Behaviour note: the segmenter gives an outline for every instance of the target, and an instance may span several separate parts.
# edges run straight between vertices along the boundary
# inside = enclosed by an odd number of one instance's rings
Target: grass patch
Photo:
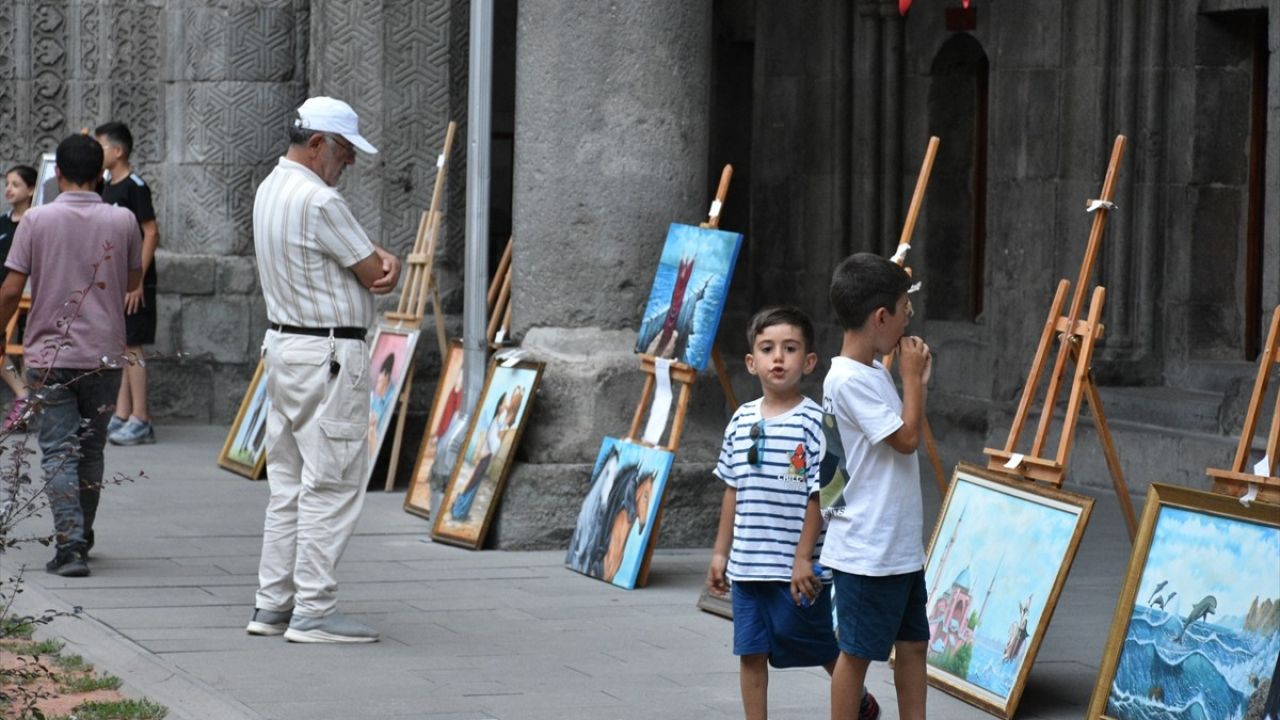
[[[0,641],[0,648],[19,655],[55,655],[62,649],[63,644],[60,640],[48,639],[36,642],[28,640],[12,640]]]
[[[85,693],[103,689],[116,690],[121,686],[122,682],[120,678],[107,674],[99,676],[91,675],[82,675],[71,677],[63,676],[60,680],[60,687],[62,691],[71,694]]]
[[[69,672],[90,672],[94,669],[92,664],[85,661],[83,657],[77,654],[55,657],[54,662],[63,670]]]
[[[30,640],[34,631],[34,624],[26,621],[8,617],[0,617],[0,638]]]
[[[54,716],[51,720],[130,720],[159,720],[167,715],[167,709],[163,706],[146,699],[140,700],[127,699],[118,701],[93,701],[84,703],[76,707],[71,716]]]

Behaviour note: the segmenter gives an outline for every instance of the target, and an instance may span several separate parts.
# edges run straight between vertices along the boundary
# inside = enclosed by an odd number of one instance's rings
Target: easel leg
[[[941,497],[945,499],[947,492],[947,483],[944,471],[939,455],[933,433],[927,418],[923,418],[922,427],[927,453],[934,472],[939,491]]]
[[[1137,519],[1132,501],[1104,414],[1100,398],[1091,372],[1087,375],[1084,385],[1086,397],[1108,468],[1111,475],[1116,496],[1120,504],[1131,541],[1136,537],[1137,527]]]
[[[398,460],[407,412],[408,403],[412,382],[412,375],[415,364],[411,364],[407,372],[405,384],[401,391],[398,416],[396,424],[386,478],[383,489],[388,492],[394,489]]]
[[[431,284],[433,311],[438,347],[438,351],[440,355],[442,363],[447,359],[448,351],[448,340],[443,315],[440,306],[440,298],[438,288],[433,280]]]
[[[720,383],[727,403],[732,410],[736,410],[739,405],[734,391],[730,381],[728,372],[722,356],[717,346],[713,346],[711,354],[713,365]]]

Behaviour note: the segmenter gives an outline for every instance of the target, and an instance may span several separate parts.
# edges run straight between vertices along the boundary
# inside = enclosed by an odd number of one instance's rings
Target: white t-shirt
[[[923,514],[917,453],[901,454],[882,441],[902,427],[902,403],[888,371],[878,360],[871,367],[845,356],[832,357],[830,370],[824,381],[824,409],[834,415],[843,447],[848,482],[830,507],[822,508],[828,524],[820,563],[847,573],[871,576],[884,576],[908,573],[923,569],[924,558],[922,532]]]
[[[715,474],[736,491],[734,532],[726,573],[732,581],[790,581],[795,553],[803,525],[808,498],[818,491],[818,471],[823,449],[822,408],[807,396],[792,409],[761,422],[761,398],[744,404],[735,413],[727,427]],[[819,535],[812,560],[816,560],[823,544]],[[750,448],[757,446],[756,463],[750,463]],[[751,438],[753,425],[758,427],[756,440]],[[829,580],[829,571],[823,571],[819,576]]]

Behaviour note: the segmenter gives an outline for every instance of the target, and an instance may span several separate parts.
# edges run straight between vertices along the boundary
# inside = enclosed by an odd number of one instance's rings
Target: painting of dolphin
[[[1207,595],[1200,601],[1195,604],[1183,625],[1181,630],[1175,639],[1176,643],[1181,641],[1186,631],[1196,620],[1207,619],[1207,615],[1215,613],[1217,605],[1217,599],[1212,595]]]
[[[1168,584],[1168,580],[1164,580],[1159,582],[1152,592],[1150,597],[1148,601],[1148,605],[1152,605],[1152,600],[1156,598],[1162,589]]]

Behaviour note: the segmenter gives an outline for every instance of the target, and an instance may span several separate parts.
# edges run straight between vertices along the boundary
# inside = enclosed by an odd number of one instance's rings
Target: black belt
[[[356,327],[312,328],[289,325],[277,324],[273,323],[269,326],[274,330],[281,333],[321,337],[328,337],[332,334],[333,338],[366,341],[367,329]]]

